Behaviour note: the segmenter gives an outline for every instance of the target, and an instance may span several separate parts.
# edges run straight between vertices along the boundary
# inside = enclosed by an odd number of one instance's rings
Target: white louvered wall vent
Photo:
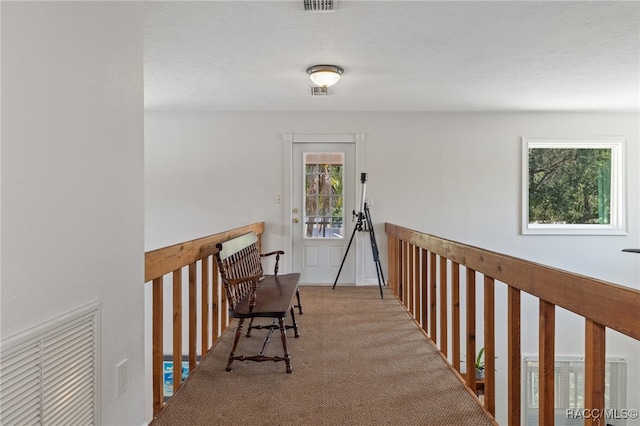
[[[304,4],[304,10],[318,12],[334,12],[337,8],[337,0],[303,0]]]
[[[99,423],[99,343],[100,305],[96,303],[72,312],[0,343],[0,424],[4,426],[17,425],[92,425]]]

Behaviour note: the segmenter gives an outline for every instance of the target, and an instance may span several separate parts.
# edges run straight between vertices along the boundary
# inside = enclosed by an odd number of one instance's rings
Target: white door
[[[355,207],[355,143],[293,143],[292,188],[292,226],[293,270],[301,273],[300,283],[311,284],[333,284],[344,258],[344,264],[340,272],[338,283],[355,283],[355,275],[356,237],[347,254],[347,246],[355,225],[351,218]]]

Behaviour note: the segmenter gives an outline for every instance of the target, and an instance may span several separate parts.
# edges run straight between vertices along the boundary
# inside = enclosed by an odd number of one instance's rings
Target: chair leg
[[[296,290],[297,305],[295,305],[295,307],[298,307],[300,316],[301,315],[303,314],[301,301],[300,298],[299,290]]]
[[[236,351],[240,336],[241,336],[242,329],[245,319],[243,318],[239,318],[239,320],[235,335],[233,346],[229,356],[228,364],[227,365],[225,370],[229,372],[233,370],[231,366],[233,362],[235,355],[235,351]]]
[[[278,319],[282,342],[284,353],[284,358],[286,366],[286,371],[289,375],[293,371],[291,366],[290,357],[287,347],[286,329],[283,317],[279,317]]]

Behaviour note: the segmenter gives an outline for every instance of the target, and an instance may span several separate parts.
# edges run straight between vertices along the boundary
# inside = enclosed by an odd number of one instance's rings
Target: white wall
[[[283,133],[366,133],[365,162],[369,178],[366,195],[373,198],[372,217],[380,225],[379,244],[387,255],[382,223],[388,221],[436,235],[638,288],[640,277],[640,258],[620,251],[623,247],[638,247],[640,234],[638,224],[640,192],[638,165],[640,156],[637,114],[457,113],[252,113],[146,112],[145,117],[145,203],[146,249],[152,249],[263,219],[272,227],[271,237],[277,239],[285,225],[283,205],[274,203],[274,194],[288,195],[283,188]],[[627,179],[629,236],[520,236],[521,170],[521,137],[532,135],[546,136],[607,135],[627,135]],[[375,279],[375,269],[370,269],[370,277]]]
[[[101,344],[101,403],[102,423],[108,425],[143,424],[143,273],[144,231],[143,89],[142,60],[143,22],[141,2],[2,2],[2,171],[1,333],[3,339],[91,302],[100,301],[102,311]],[[128,391],[116,399],[116,363],[128,359]]]
[[[267,221],[267,247],[283,247],[283,229],[289,224],[282,206],[274,203],[274,194],[288,195],[284,188],[282,134],[287,133],[366,133],[365,171],[370,174],[366,194],[374,199],[371,209],[386,274],[386,239],[382,223],[390,222],[432,234],[640,289],[640,256],[620,252],[625,247],[640,247],[639,122],[637,114],[623,113],[261,113],[146,112],[145,117],[145,204],[146,248],[152,249],[260,220]],[[519,233],[521,196],[521,136],[573,136],[577,135],[625,135],[628,139],[627,152],[628,236],[523,236]],[[609,332],[608,354],[630,356],[629,408],[640,408],[640,394],[635,385],[640,377],[640,346]],[[582,350],[583,330],[581,321],[562,311],[558,315],[557,353],[578,355]],[[525,298],[524,313],[523,354],[537,353],[537,302]],[[498,380],[505,383],[505,335],[497,329],[498,357]],[[363,254],[367,262],[367,278],[375,282],[375,269],[366,243]],[[496,313],[497,322],[506,329],[504,303]],[[506,409],[498,406],[498,419],[504,423]],[[502,289],[497,289],[498,300],[505,300]],[[505,401],[505,395],[498,394],[498,401]]]

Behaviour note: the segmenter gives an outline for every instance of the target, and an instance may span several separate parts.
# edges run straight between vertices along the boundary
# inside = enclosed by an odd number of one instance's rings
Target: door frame
[[[309,134],[287,133],[283,135],[284,147],[284,191],[287,195],[283,201],[284,242],[287,251],[291,253],[293,249],[292,223],[293,219],[292,205],[293,193],[293,143],[355,143],[355,180],[356,187],[354,191],[354,206],[358,206],[362,192],[357,185],[361,183],[357,178],[364,169],[365,139],[365,133],[331,134]],[[350,256],[355,255],[355,285],[364,285],[364,260],[361,249],[364,236],[357,232],[350,250]],[[285,256],[286,262],[285,266],[290,273],[293,267],[292,256]],[[349,218],[349,213],[345,211],[345,219]],[[350,235],[344,237],[348,240]]]

